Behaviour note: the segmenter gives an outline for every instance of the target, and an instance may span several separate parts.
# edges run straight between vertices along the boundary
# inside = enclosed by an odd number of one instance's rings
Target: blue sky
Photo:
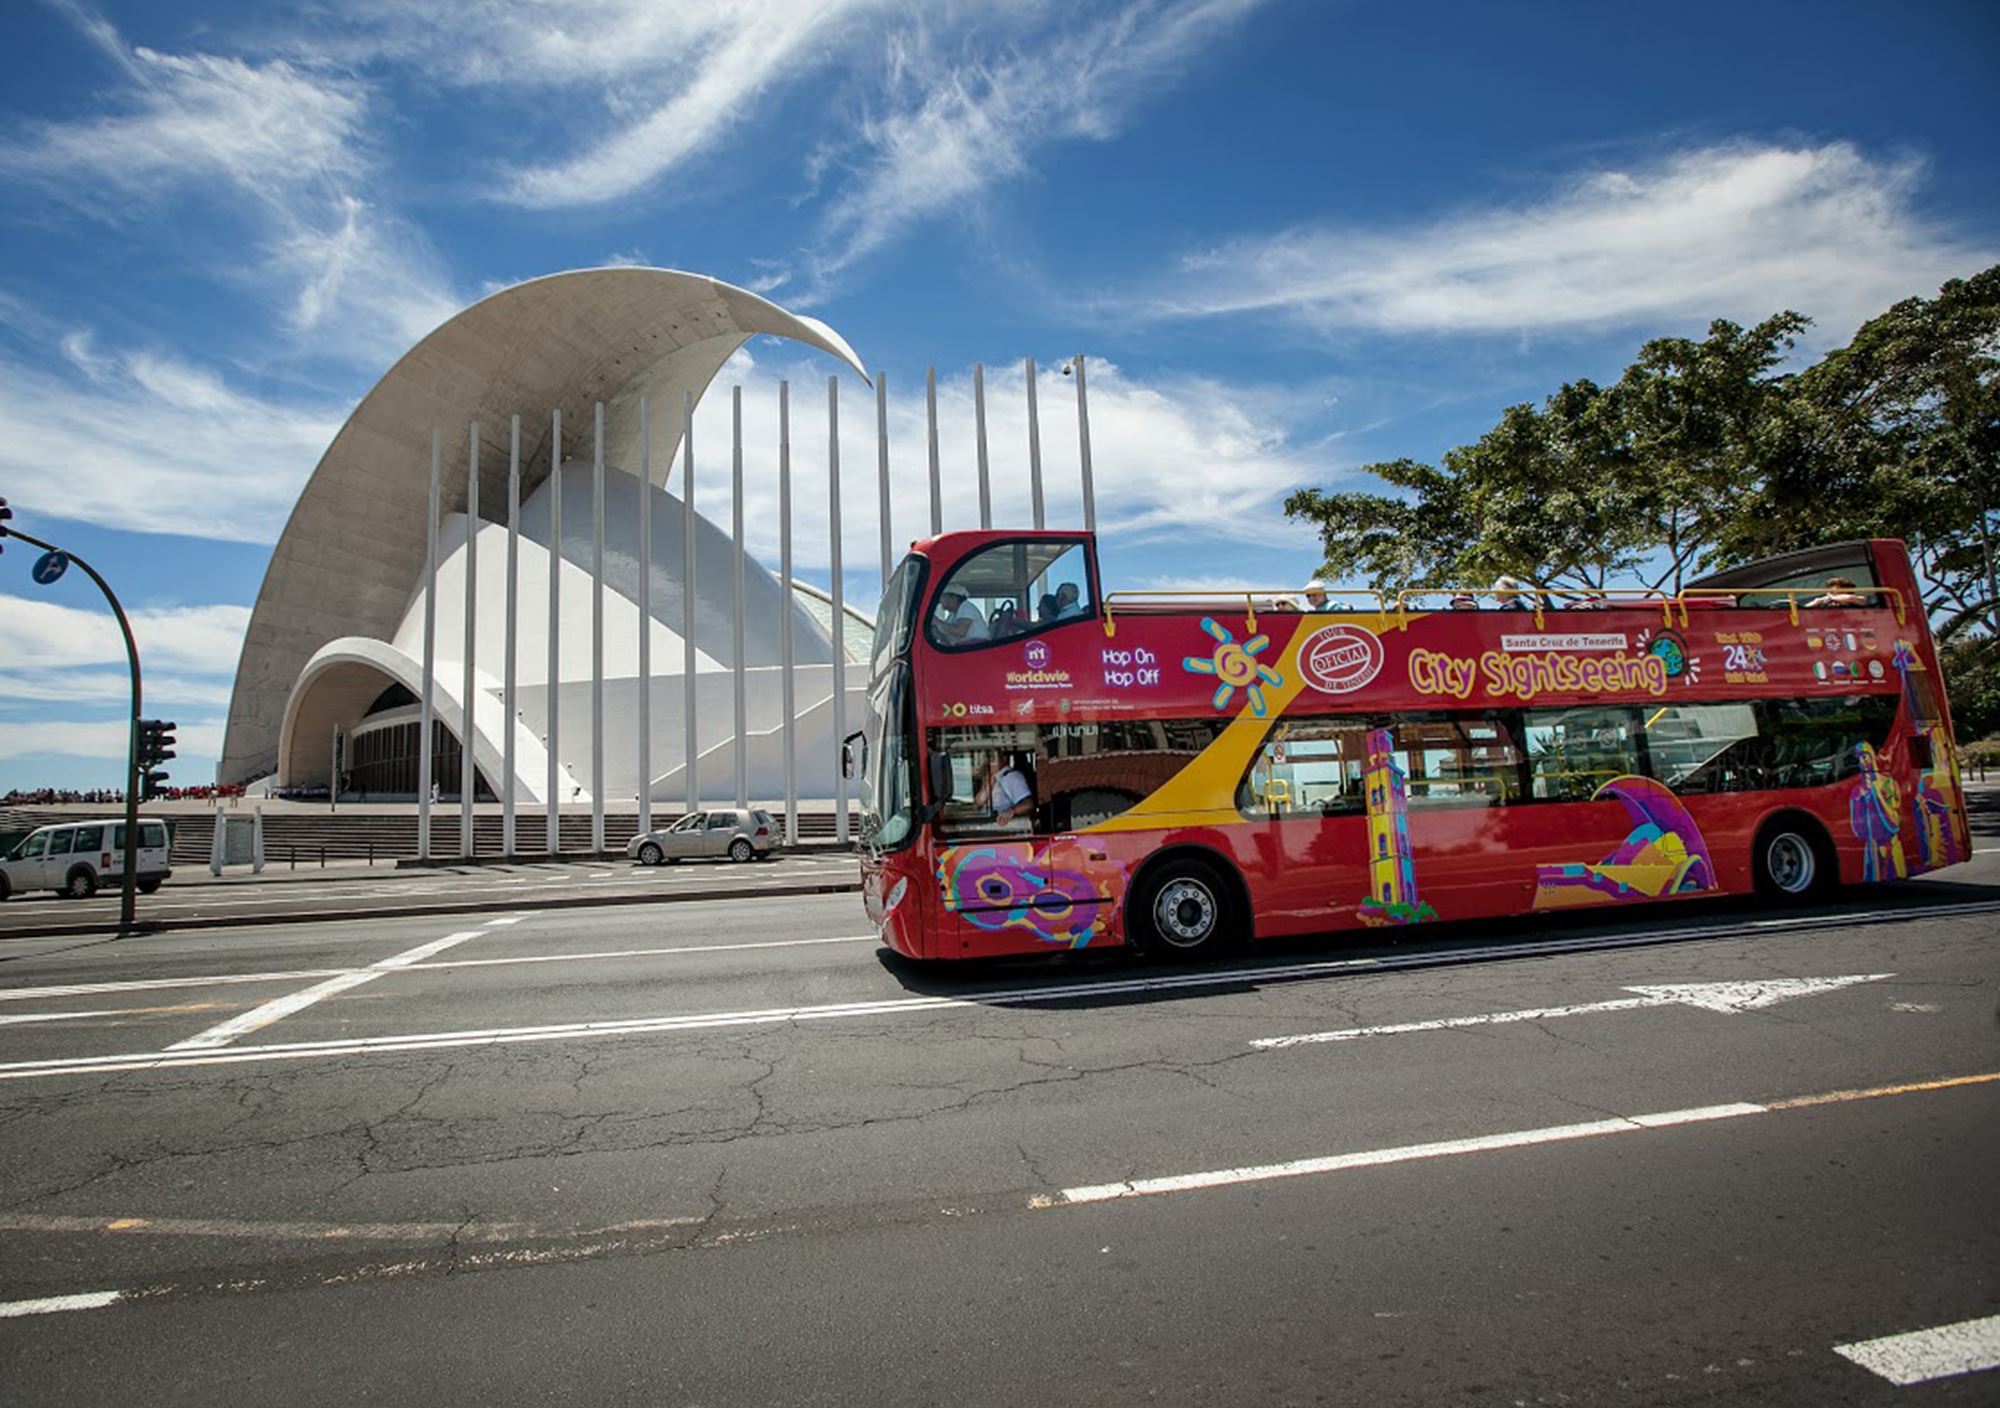
[[[1019,362],[1088,352],[1105,567],[1113,585],[1292,583],[1314,566],[1313,541],[1277,509],[1291,487],[1347,485],[1369,460],[1434,456],[1570,377],[1615,375],[1644,339],[1795,308],[1819,320],[1809,352],[1839,343],[1872,312],[2000,260],[2000,8],[1987,3],[1355,4],[1198,0],[906,4],[875,0],[339,0],[170,6],[49,0],[0,10],[0,482],[24,527],[78,548],[111,576],[137,617],[153,708],[182,722],[181,779],[205,780],[218,747],[242,629],[284,516],[340,420],[399,354],[443,318],[498,286],[559,269],[632,261],[711,273],[828,320],[890,381],[901,536],[922,517],[921,377],[940,370],[951,522],[972,512],[965,410],[971,363],[986,363],[1004,508],[1025,505]],[[122,655],[86,581],[35,588],[18,543],[0,558],[0,787],[108,784],[120,775]],[[858,383],[845,391],[849,591],[873,599],[872,418]],[[1045,375],[1042,412],[1053,514],[1075,516],[1075,426],[1066,381]],[[780,376],[813,386],[831,369],[785,345],[755,343],[724,376],[764,405]]]

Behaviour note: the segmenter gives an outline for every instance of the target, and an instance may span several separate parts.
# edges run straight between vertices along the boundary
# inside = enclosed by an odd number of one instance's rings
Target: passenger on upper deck
[[[1807,607],[1819,607],[1864,606],[1868,604],[1867,598],[1856,591],[1856,582],[1844,576],[1835,576],[1827,579],[1825,592],[1807,603]]]
[[[1456,593],[1451,596],[1449,602],[1449,608],[1453,610],[1476,610],[1478,605],[1477,600],[1469,593]]]
[[[979,607],[968,599],[963,591],[954,587],[947,587],[940,597],[940,604],[938,633],[948,642],[961,643],[989,640],[988,624]]]
[[[1530,589],[1527,584],[1509,575],[1501,575],[1495,581],[1491,590],[1500,610],[1534,610],[1533,601],[1522,594]]]
[[[1084,611],[1080,603],[1080,590],[1076,583],[1067,581],[1060,584],[1056,593],[1056,620],[1070,619],[1083,615]]]

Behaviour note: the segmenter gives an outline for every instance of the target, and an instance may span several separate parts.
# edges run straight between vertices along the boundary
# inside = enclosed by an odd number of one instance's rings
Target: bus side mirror
[[[841,748],[841,776],[850,779],[865,771],[867,746],[865,732],[857,731],[843,740]]]
[[[932,802],[938,806],[952,800],[953,770],[950,756],[942,751],[932,753],[929,758],[930,788]]]

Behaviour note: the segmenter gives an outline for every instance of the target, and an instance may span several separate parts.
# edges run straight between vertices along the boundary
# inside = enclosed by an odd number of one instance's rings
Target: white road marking
[[[392,956],[363,969],[346,972],[308,988],[271,1001],[236,1016],[169,1047],[169,1051],[206,1050],[227,1046],[238,1038],[272,1024],[326,998],[377,979],[387,973],[397,971],[472,938],[480,937],[482,931],[462,931]]]
[[[136,980],[10,989],[0,989],[0,1001],[17,1001],[175,988],[199,988],[214,985],[263,984],[338,977],[354,970],[342,968],[314,970],[286,970],[193,977]],[[880,935],[872,933],[859,935],[668,947],[655,947],[570,954],[520,955],[480,960],[449,960],[411,964],[410,968],[420,970],[558,962],[578,962],[641,957],[862,942],[881,943]]]
[[[113,1290],[0,1303],[0,1318],[10,1318],[68,1311],[100,1308],[113,1304],[124,1297],[125,1292]]]
[[[217,985],[252,983],[274,983],[335,976],[347,970],[341,969],[291,970],[193,977],[132,980],[22,988],[0,990],[0,1002],[177,988],[196,988]]]
[[[124,1016],[119,1010],[108,1010],[0,1015],[0,1026],[78,1019]]]
[[[1296,1177],[1633,1132],[1665,1126],[1718,1120],[1765,1113],[1766,1106],[1745,1103],[1715,1106],[1525,1130],[1471,1138],[1395,1147],[1262,1165],[1068,1188],[1033,1203],[1038,1207],[1100,1202]]]
[[[491,919],[485,921],[486,927],[506,926],[519,923],[524,916],[518,915],[513,915]]]
[[[2000,1316],[1991,1316],[1942,1326],[1833,1347],[1833,1351],[1900,1387],[2000,1367]]]
[[[1625,989],[1640,996],[1592,1003],[1529,1009],[1251,1040],[1252,1048],[1271,1050],[1301,1045],[1346,1041],[1376,1036],[1547,1020],[1568,1016],[1652,1008],[1681,1004],[1729,1014],[1765,1007],[1787,999],[1890,978],[1891,973],[1807,979],[1785,979],[1694,984],[1632,986]]]
[[[427,970],[618,959],[646,956],[662,956],[867,942],[880,944],[881,938],[877,933],[863,935],[650,948],[570,954],[522,955],[479,960],[450,960],[412,965],[415,969]]]
[[[1977,1074],[1752,1102],[1742,1102],[1609,1118],[1597,1121],[1220,1170],[1073,1187],[1029,1199],[1031,1210],[1199,1190],[1567,1141],[1917,1093],[2000,1083],[2000,1071]]]

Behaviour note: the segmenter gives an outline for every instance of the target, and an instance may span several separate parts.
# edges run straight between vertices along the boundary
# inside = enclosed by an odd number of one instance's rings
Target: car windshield
[[[704,814],[696,813],[684,817],[673,826],[669,828],[670,832],[683,832],[697,829],[701,827],[704,821]]]

